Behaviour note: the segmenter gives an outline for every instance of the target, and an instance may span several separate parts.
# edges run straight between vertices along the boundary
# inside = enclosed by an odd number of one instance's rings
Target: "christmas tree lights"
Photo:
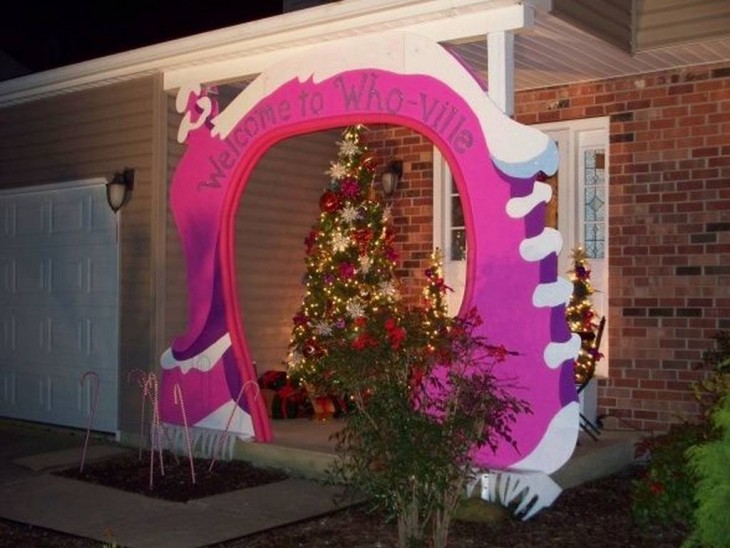
[[[423,319],[424,327],[428,340],[429,349],[433,349],[433,345],[447,324],[449,316],[447,302],[445,296],[447,290],[452,290],[445,283],[443,273],[443,261],[441,251],[437,248],[431,256],[430,265],[425,271],[427,281],[423,291],[423,306],[424,312]]]
[[[568,273],[573,286],[573,291],[566,310],[566,317],[570,331],[577,334],[581,337],[581,347],[578,355],[574,362],[574,374],[576,384],[583,385],[587,384],[594,375],[596,364],[602,356],[598,349],[599,338],[598,337],[599,325],[597,321],[597,315],[592,303],[591,296],[594,292],[590,279],[591,273],[585,251],[580,247],[576,247],[571,254],[573,269]]]
[[[377,341],[366,327],[375,315],[392,316],[393,323],[389,323],[391,341],[395,344],[403,335],[396,329],[400,292],[394,272],[398,256],[393,246],[394,233],[390,225],[390,209],[377,198],[373,188],[374,173],[372,163],[362,139],[363,126],[353,126],[344,131],[337,158],[328,171],[331,182],[320,198],[320,217],[305,239],[306,291],[301,307],[294,316],[288,366],[290,376],[304,383],[312,395],[340,393],[337,371],[351,365],[343,362],[343,350],[358,352],[375,346]]]

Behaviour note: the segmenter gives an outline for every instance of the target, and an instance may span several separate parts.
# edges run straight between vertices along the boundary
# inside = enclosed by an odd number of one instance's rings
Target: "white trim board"
[[[51,183],[29,186],[4,188],[0,189],[0,195],[18,194],[40,192],[92,186],[99,185],[106,185],[109,181],[103,177],[95,177],[92,178],[64,181],[56,183]]]

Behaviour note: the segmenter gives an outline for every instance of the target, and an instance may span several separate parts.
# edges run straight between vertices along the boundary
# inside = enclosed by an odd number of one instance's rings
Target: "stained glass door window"
[[[583,226],[585,250],[588,258],[601,259],[605,257],[606,251],[605,247],[606,241],[606,192],[605,153],[603,149],[596,148],[583,150],[583,199],[584,219]]]

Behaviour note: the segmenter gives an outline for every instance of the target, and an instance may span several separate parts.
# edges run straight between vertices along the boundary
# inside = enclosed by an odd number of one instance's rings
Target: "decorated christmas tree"
[[[359,351],[378,346],[379,342],[366,327],[376,317],[390,319],[388,335],[394,340],[402,335],[396,328],[400,293],[394,273],[397,255],[392,245],[393,232],[389,224],[391,214],[373,190],[373,168],[363,141],[363,126],[354,126],[344,131],[337,159],[327,171],[332,181],[320,200],[321,214],[305,240],[306,292],[301,306],[294,317],[288,364],[288,375],[304,384],[311,396],[341,394],[340,380],[342,374],[353,374],[346,369],[359,366],[357,360],[348,357]]]
[[[575,382],[580,385],[586,385],[594,375],[596,364],[602,356],[598,349],[600,341],[599,323],[597,319],[597,315],[592,303],[591,296],[594,292],[590,279],[591,273],[585,251],[580,247],[574,249],[571,255],[573,269],[568,273],[573,284],[573,291],[566,310],[566,317],[570,331],[581,336],[581,347],[578,355],[574,362],[574,368]]]

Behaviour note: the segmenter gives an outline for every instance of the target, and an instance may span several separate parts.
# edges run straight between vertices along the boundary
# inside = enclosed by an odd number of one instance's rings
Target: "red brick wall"
[[[680,415],[694,415],[696,407],[687,386],[700,375],[695,367],[701,360],[702,351],[710,346],[712,335],[721,329],[730,329],[730,128],[730,64],[691,68],[520,93],[516,97],[516,119],[527,124],[610,115],[609,292],[610,359],[609,379],[599,382],[599,412],[621,417],[644,429],[663,429]]]
[[[516,95],[516,119],[527,124],[610,116],[609,184],[610,188],[609,294],[610,378],[599,381],[599,413],[618,417],[639,428],[662,430],[681,416],[690,417],[698,411],[687,386],[702,375],[696,368],[717,330],[730,330],[730,63],[521,92]],[[378,127],[369,133],[369,146],[382,165],[392,158],[404,159],[404,183],[396,195],[394,211],[398,241],[404,263],[402,273],[412,298],[417,298],[432,245],[432,144],[409,129]]]
[[[397,273],[402,283],[402,290],[406,303],[418,305],[426,279],[423,271],[428,267],[433,246],[432,222],[433,214],[433,146],[430,141],[421,135],[407,128],[388,126],[371,126],[366,136],[366,142],[376,161],[376,173],[381,174],[393,159],[403,160],[403,178],[392,199],[393,216],[396,247],[400,255],[400,266]]]

